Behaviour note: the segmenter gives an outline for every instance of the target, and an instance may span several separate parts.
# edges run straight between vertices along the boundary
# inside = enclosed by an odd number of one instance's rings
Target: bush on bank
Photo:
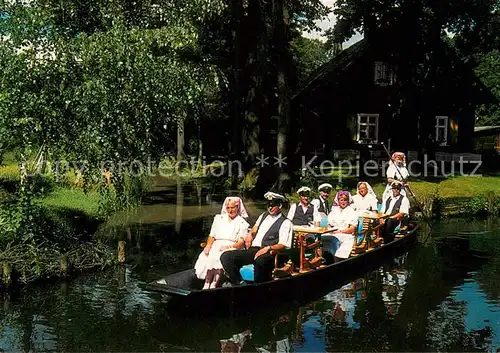
[[[55,277],[92,268],[101,268],[114,263],[115,253],[93,237],[100,223],[104,222],[112,213],[139,205],[148,186],[146,177],[118,176],[112,177],[112,183],[108,184],[97,178],[85,180],[83,174],[70,170],[57,179],[51,170],[36,174],[23,185],[17,165],[0,166],[0,271],[3,283],[8,283],[14,279],[26,283],[49,277]]]

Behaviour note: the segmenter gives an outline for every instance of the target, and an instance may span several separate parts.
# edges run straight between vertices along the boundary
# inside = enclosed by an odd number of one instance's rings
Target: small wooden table
[[[365,214],[360,215],[360,217],[371,219],[380,219],[389,217],[391,215],[379,212],[368,212]]]
[[[310,261],[306,259],[305,254],[305,246],[304,242],[306,234],[315,234],[319,235],[331,232],[336,230],[336,228],[319,227],[297,226],[293,226],[293,230],[297,235],[297,241],[300,247],[300,264],[299,271],[300,273],[307,272],[313,267],[318,267],[316,266],[311,266],[311,263],[317,264],[320,260],[320,254],[318,253],[318,249],[321,244],[321,239],[318,239],[318,243],[315,250],[315,257]]]

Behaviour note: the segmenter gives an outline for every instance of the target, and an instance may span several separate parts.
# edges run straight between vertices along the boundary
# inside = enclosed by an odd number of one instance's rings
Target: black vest
[[[269,246],[273,245],[278,243],[279,239],[279,231],[282,224],[287,218],[281,213],[278,219],[273,223],[264,236],[262,240],[261,245],[262,247]],[[260,226],[264,220],[269,214],[270,213],[266,212],[262,214],[262,216],[261,220],[257,227],[257,231],[256,234],[257,234],[260,227]]]
[[[390,215],[392,216],[398,213],[399,213],[400,208],[402,203],[403,197],[401,194],[399,198],[395,203],[393,208],[391,211]],[[391,201],[393,198],[392,196],[388,198],[386,202],[385,213],[387,214]]]
[[[305,213],[303,211],[302,206],[299,202],[297,205],[296,203],[296,208],[294,216],[291,222],[295,225],[308,225],[310,221],[311,223],[313,220],[314,206],[311,204],[309,204],[307,209]]]
[[[329,213],[329,209],[328,200],[324,200],[320,197],[319,199],[318,197],[319,205],[318,212],[321,212],[327,214]]]

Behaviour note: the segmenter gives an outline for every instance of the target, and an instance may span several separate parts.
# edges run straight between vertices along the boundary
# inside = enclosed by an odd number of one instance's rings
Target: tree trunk
[[[185,144],[184,125],[185,114],[183,114],[183,116],[178,120],[177,131],[177,162],[179,162],[185,159],[185,155],[184,148]]]
[[[175,231],[177,235],[180,234],[183,218],[183,204],[184,200],[183,187],[182,183],[179,177],[177,179],[176,208],[175,213]]]
[[[199,172],[203,170],[203,145],[201,131],[201,118],[198,122],[198,151],[197,166],[196,171]]]
[[[278,107],[277,148],[278,162],[277,166],[280,172],[279,176],[278,187],[279,191],[289,191],[291,178],[287,166],[289,131],[290,123],[289,100],[288,72],[287,70],[290,66],[292,61],[288,44],[287,28],[289,23],[288,12],[286,8],[284,0],[279,0],[275,2],[274,14],[275,24],[275,38],[274,42],[276,50],[278,101]]]
[[[230,115],[233,122],[233,136],[230,154],[233,159],[239,160],[241,156],[241,138],[242,116],[242,89],[241,84],[242,64],[241,60],[242,54],[242,43],[241,39],[243,22],[242,20],[244,11],[243,2],[237,1],[231,1],[230,4],[231,8],[232,32],[232,53],[233,51],[230,78],[229,76],[230,105]]]

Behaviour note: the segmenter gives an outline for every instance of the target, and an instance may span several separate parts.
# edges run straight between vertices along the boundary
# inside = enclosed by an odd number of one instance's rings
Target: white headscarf
[[[406,157],[404,153],[402,152],[394,152],[391,157],[391,163],[399,167],[406,167]],[[400,165],[397,164],[396,161],[398,157],[402,157],[402,164]]]
[[[236,197],[232,196],[234,197],[226,197],[222,206],[221,215],[228,215],[228,213],[226,209],[226,207],[229,201],[236,201],[239,207],[238,208],[238,215],[244,218],[248,218],[248,214],[243,203],[243,202],[240,197]]]
[[[371,194],[372,195],[376,198],[377,198],[377,196],[374,191],[370,184],[369,183],[364,181],[361,181],[357,183],[357,192],[355,193],[359,194],[359,187],[361,184],[365,184],[368,190],[367,195]]]

